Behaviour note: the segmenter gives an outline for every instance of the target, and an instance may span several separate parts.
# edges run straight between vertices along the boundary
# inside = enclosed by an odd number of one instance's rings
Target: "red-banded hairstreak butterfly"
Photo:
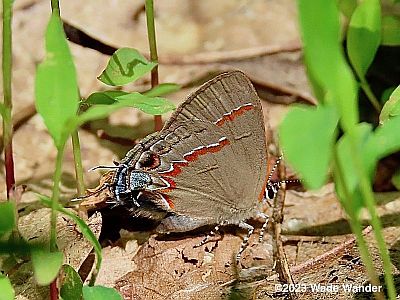
[[[159,221],[156,231],[160,233],[185,232],[208,225],[235,225],[247,230],[248,234],[244,239],[237,256],[238,261],[246,246],[248,238],[253,233],[253,227],[245,222],[256,215],[268,219],[260,210],[266,191],[268,198],[272,198],[280,186],[271,184],[267,172],[267,156],[266,141],[261,104],[256,92],[250,81],[242,72],[232,71],[218,76],[207,82],[185,100],[176,110],[160,132],[150,134],[129,151],[123,160],[114,167],[113,176],[108,184],[114,204],[131,207],[133,214]]]

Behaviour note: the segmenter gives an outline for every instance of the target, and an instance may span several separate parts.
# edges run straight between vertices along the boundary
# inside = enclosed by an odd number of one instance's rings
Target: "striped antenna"
[[[270,200],[274,199],[276,195],[281,188],[282,184],[293,183],[301,183],[301,181],[297,179],[288,180],[290,179],[288,179],[275,182],[272,181],[272,177],[275,171],[279,165],[283,158],[283,154],[279,156],[274,165],[269,175],[267,180],[267,184],[265,190],[265,198]]]

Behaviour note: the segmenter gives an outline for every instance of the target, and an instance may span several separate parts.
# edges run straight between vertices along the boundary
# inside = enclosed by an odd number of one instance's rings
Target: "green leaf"
[[[389,98],[389,99],[385,104],[382,109],[379,118],[380,124],[384,124],[389,118],[400,115],[400,84],[392,93]]]
[[[97,119],[105,118],[117,110],[126,107],[135,107],[149,114],[155,115],[159,115],[169,111],[175,109],[175,106],[165,98],[153,97],[149,97],[136,92],[132,93],[129,93],[117,91],[108,91],[104,92],[97,92],[90,95],[86,102],[90,104],[95,104],[81,114],[70,119],[64,129],[64,135],[67,135],[86,122]]]
[[[61,284],[60,295],[64,300],[73,299],[81,299],[82,297],[82,290],[83,284],[81,279],[78,273],[69,265],[63,265],[62,267],[61,280]]]
[[[4,234],[9,232],[12,231],[16,224],[15,223],[15,206],[13,202],[0,202],[0,237]]]
[[[83,220],[73,213],[65,208],[58,204],[56,208],[56,210],[71,218],[78,226],[80,230],[84,236],[93,246],[96,254],[97,260],[96,266],[97,274],[100,269],[101,264],[102,260],[101,246],[96,237],[87,224]],[[45,205],[49,207],[51,207],[52,203],[51,199],[43,195],[38,195],[41,202]],[[96,278],[93,278],[93,283],[95,279]]]
[[[380,159],[391,154],[400,150],[400,140],[399,136],[400,130],[400,116],[396,115],[398,116],[388,119],[384,124],[377,127],[374,134],[374,142],[373,149],[374,153],[378,159]]]
[[[60,252],[48,252],[41,249],[33,249],[31,255],[32,259],[32,263],[34,271],[34,275],[37,283],[40,285],[47,285],[51,283],[57,276],[63,261],[63,254]]]
[[[385,104],[389,99],[391,95],[394,91],[396,88],[396,86],[392,86],[390,87],[385,89],[382,93],[380,99],[380,103],[381,103]]]
[[[165,98],[155,97],[150,97],[150,96],[141,94],[137,92],[129,93],[117,91],[108,91],[106,92],[98,92],[93,94],[88,98],[87,103],[92,104],[111,104],[115,105],[115,109],[110,107],[110,111],[107,115],[119,108],[126,107],[132,107],[137,108],[141,110],[146,113],[154,115],[160,115],[172,110],[175,109],[175,106]],[[101,111],[103,109],[98,109],[96,113]]]
[[[15,294],[15,293],[12,286],[10,281],[9,278],[1,274],[0,275],[0,300],[14,300]]]
[[[316,108],[302,107],[296,107],[289,111],[279,128],[279,132],[280,142],[284,151],[285,157],[290,163],[293,168],[300,174],[306,185],[312,189],[318,188],[324,184],[326,179],[334,140],[336,136],[335,131],[338,120],[337,114],[333,107],[327,106],[320,106]]]
[[[309,78],[319,102],[330,102],[336,106],[341,118],[341,125],[345,128],[350,128],[358,122],[357,99],[357,86],[352,73],[344,57],[340,40],[340,29],[338,8],[335,1],[331,0],[322,0],[318,1],[310,0],[298,0],[300,26],[304,49],[304,56]]]
[[[387,46],[399,46],[400,44],[400,18],[396,16],[390,16],[392,15],[388,16],[384,16],[382,20],[382,39],[381,44]]]
[[[64,129],[65,133],[64,134],[68,136],[70,134],[80,126],[89,121],[100,119],[104,118],[108,116],[112,113],[119,109],[126,107],[126,105],[117,102],[109,105],[96,105],[92,106],[87,110],[79,115],[75,116],[68,121]]]
[[[102,286],[91,286],[93,287],[88,286],[84,286],[83,289],[83,299],[86,300],[122,300],[121,296],[115,289]]]
[[[347,211],[350,209],[356,216],[364,204],[361,196],[362,194],[359,187],[359,178],[356,166],[352,157],[356,155],[361,158],[360,160],[362,164],[363,170],[368,176],[370,180],[372,180],[375,166],[376,166],[377,158],[373,150],[374,142],[372,131],[372,126],[369,124],[361,123],[354,129],[352,137],[348,134],[342,136],[336,145],[338,157],[338,162],[340,165],[342,173],[334,172],[335,180],[339,197],[342,201],[344,206]],[[350,197],[350,203],[346,203],[345,201],[349,201],[344,192],[344,188],[342,185],[342,180],[343,180]],[[353,143],[356,147],[356,153],[354,153]]]
[[[137,108],[141,110],[146,113],[153,115],[160,115],[172,110],[175,109],[175,106],[165,98],[155,97],[149,97],[136,92],[116,97],[116,100],[120,103],[126,105],[124,106],[129,106]]]
[[[346,185],[351,193],[355,188],[359,181],[358,175],[352,156],[356,155],[360,157],[366,174],[369,174],[370,179],[372,179],[372,172],[371,167],[373,168],[377,160],[376,154],[373,149],[374,141],[371,124],[361,123],[354,129],[355,142],[348,134],[343,135],[338,142],[337,145],[339,160],[344,173],[343,175]],[[355,143],[357,149],[357,153],[354,153],[352,146],[352,142]]]
[[[143,93],[143,95],[150,97],[155,97],[162,96],[179,91],[181,88],[181,86],[177,84],[171,83],[163,83],[156,86],[150,90]]]
[[[85,102],[92,105],[108,105],[113,104],[117,102],[115,99],[116,97],[124,95],[129,93],[122,91],[106,91],[102,92],[97,92],[93,93],[89,96]]]
[[[144,75],[152,70],[157,64],[149,61],[139,53],[136,49],[128,48],[121,48],[114,53],[110,59],[106,68],[98,78],[99,80],[108,85],[115,86],[123,85],[134,81],[140,78]]]
[[[338,6],[341,12],[348,18],[350,18],[352,15],[357,6],[357,0],[338,0]]]
[[[356,155],[361,158],[362,167],[364,172],[368,175],[369,180],[372,182],[378,160],[400,150],[400,140],[398,137],[400,130],[400,116],[389,119],[384,125],[379,126],[373,133],[371,124],[362,123],[357,126],[354,131],[355,141],[351,140],[350,136],[346,134],[341,138],[337,144],[337,150],[340,164],[343,171],[343,179],[349,192],[352,197],[351,207],[357,211],[364,206],[359,185],[359,178],[357,168],[352,157]],[[335,172],[335,183],[341,185],[337,172]],[[339,189],[338,192],[341,199],[345,198],[343,190]],[[351,143],[355,143],[357,149],[355,154]]]
[[[79,102],[79,98],[75,67],[72,58],[66,39],[61,20],[57,14],[53,13],[47,28],[46,35],[46,59],[38,66],[35,83],[36,105],[37,111],[42,117],[57,147],[60,147],[63,142],[62,132],[67,120],[77,113]]]
[[[6,109],[6,108],[3,103],[0,103],[0,114],[4,120],[5,117]]]
[[[347,49],[350,61],[359,77],[363,79],[374,58],[380,43],[381,37],[381,9],[379,0],[364,0],[356,9],[351,18],[347,35]]]
[[[398,169],[392,177],[391,181],[394,186],[395,186],[397,190],[400,190],[400,170]]]

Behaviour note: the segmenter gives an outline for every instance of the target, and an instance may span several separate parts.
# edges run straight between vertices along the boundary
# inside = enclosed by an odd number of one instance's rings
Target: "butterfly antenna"
[[[285,183],[285,184],[290,183],[301,183],[301,180],[299,179],[293,179],[289,180],[283,180],[279,182],[280,184]]]
[[[287,179],[276,182],[273,182],[272,179],[273,174],[279,165],[283,158],[283,154],[279,156],[274,165],[269,175],[267,180],[267,184],[265,190],[265,199],[272,199],[276,196],[277,192],[281,189],[282,185],[282,184],[295,183],[301,183],[301,180],[297,179]]]
[[[270,183],[273,175],[276,169],[279,165],[283,157],[282,155],[280,156],[279,156],[271,170],[267,180],[268,183]]]

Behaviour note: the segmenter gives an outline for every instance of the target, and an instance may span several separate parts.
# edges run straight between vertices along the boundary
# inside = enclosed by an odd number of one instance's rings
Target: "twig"
[[[306,93],[300,92],[297,89],[286,86],[281,85],[274,83],[261,80],[260,79],[250,75],[249,73],[248,76],[257,90],[262,89],[268,90],[272,92],[271,93],[279,95],[288,96],[292,96],[297,100],[299,100],[312,105],[317,105],[318,103],[316,99],[312,96]]]
[[[297,274],[306,272],[313,269],[313,268],[338,257],[342,253],[352,247],[353,247],[356,241],[355,237],[353,237],[348,240],[334,248],[326,252],[321,255],[314,258],[308,260],[299,265],[290,268],[291,274]],[[363,236],[371,232],[372,228],[370,225],[363,230]]]
[[[276,266],[280,281],[286,283],[294,285],[294,283],[289,267],[283,245],[281,237],[281,225],[283,221],[283,213],[284,203],[286,192],[285,188],[286,188],[284,181],[282,187],[274,199],[272,221],[274,249],[274,261],[276,262]],[[280,179],[285,179],[285,168],[284,163],[279,163],[279,173]],[[295,292],[289,291],[289,295],[291,299],[297,299]]]
[[[294,52],[302,49],[301,43],[296,40],[284,45],[276,45],[262,46],[251,48],[227,51],[217,51],[193,54],[189,55],[163,55],[158,57],[158,62],[162,64],[172,64],[176,65],[191,64],[205,64],[218,63],[235,60],[242,60],[284,52]],[[72,25],[64,21],[64,29],[69,41],[94,50],[107,55],[112,55],[117,49],[117,48],[100,41]],[[149,55],[143,54],[148,57],[149,59]]]
[[[172,64],[176,65],[189,64],[203,64],[220,63],[230,61],[235,61],[244,60],[252,58],[265,56],[279,53],[284,52],[293,52],[298,51],[302,49],[301,45],[299,41],[293,41],[289,43],[284,45],[274,45],[262,46],[251,48],[235,50],[225,51],[213,51],[209,52],[186,55],[174,56],[176,55],[168,55],[160,56],[159,61],[163,64]]]
[[[289,268],[289,272],[291,275],[302,274],[320,266],[324,263],[331,261],[339,257],[341,253],[346,252],[349,248],[353,247],[356,241],[355,237],[353,237],[348,240],[342,243],[336,247],[326,252],[321,255],[314,258],[308,260],[299,265]],[[274,274],[262,280],[255,280],[259,285],[267,281],[268,282],[277,280],[279,275],[278,274]],[[231,286],[235,284],[241,280],[236,278],[231,280],[230,280],[219,285],[221,287]],[[363,231],[363,235],[366,235],[372,231],[372,227],[368,225]],[[250,282],[250,279],[245,280]]]

